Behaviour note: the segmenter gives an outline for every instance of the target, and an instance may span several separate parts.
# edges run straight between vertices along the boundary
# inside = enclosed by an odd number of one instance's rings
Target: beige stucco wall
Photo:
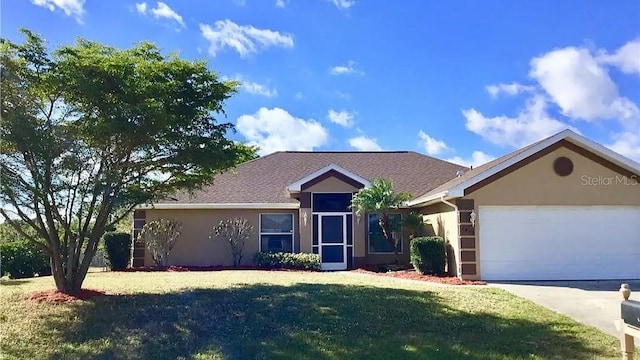
[[[330,177],[309,187],[304,189],[304,191],[309,192],[328,192],[332,193],[341,192],[357,192],[359,189],[338,179],[334,177]]]
[[[479,235],[482,224],[482,216],[479,206],[519,206],[551,205],[566,206],[611,205],[640,206],[640,176],[626,177],[590,159],[567,148],[562,147],[469,194],[465,198],[474,200],[475,210],[478,215],[478,220],[475,227],[476,242],[477,274],[480,274],[480,250],[482,246],[482,240]],[[572,174],[565,177],[561,177],[554,173],[553,163],[559,156],[565,156],[572,160],[574,167]]]
[[[577,153],[567,148],[560,148],[495,181],[466,196],[475,200],[475,207],[485,205],[640,205],[640,176],[635,178],[635,186],[633,178],[627,177],[627,184],[624,183],[624,177],[608,168]],[[555,174],[553,167],[554,160],[561,156],[566,156],[574,162],[574,169],[572,174],[566,177],[561,177]]]
[[[441,237],[450,245],[453,252],[448,253],[449,273],[453,275],[458,275],[458,270],[456,254],[459,250],[458,232],[458,216],[455,210],[450,206],[442,203],[438,203],[418,210],[423,215],[423,219],[425,223],[425,235],[429,236],[436,235]]]
[[[183,226],[182,235],[172,251],[169,258],[170,265],[187,266],[199,266],[232,265],[232,258],[222,242],[209,239],[212,228],[222,220],[238,217],[246,218],[255,229],[252,238],[245,244],[242,264],[251,264],[254,255],[259,249],[259,214],[264,213],[294,213],[294,244],[298,239],[298,210],[190,210],[186,209],[174,210],[161,210],[153,209],[146,212],[146,218],[147,222],[160,218],[181,220]],[[150,266],[154,265],[149,251],[146,251],[145,266]],[[295,245],[297,252],[299,245]]]

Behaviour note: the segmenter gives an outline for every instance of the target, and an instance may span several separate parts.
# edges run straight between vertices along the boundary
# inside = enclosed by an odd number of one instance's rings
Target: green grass
[[[24,298],[31,292],[53,287],[51,277],[2,282],[0,319],[1,357],[9,359],[294,359],[565,359],[619,358],[617,339],[498,289],[483,287],[448,287],[355,273],[311,273],[245,271],[144,273],[90,273],[84,287],[105,290],[111,295],[88,301],[65,304],[35,303]]]

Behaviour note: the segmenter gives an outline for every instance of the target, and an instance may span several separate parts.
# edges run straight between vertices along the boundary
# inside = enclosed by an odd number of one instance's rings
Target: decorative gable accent
[[[366,179],[335,164],[330,164],[322,168],[287,186],[287,189],[291,192],[299,192],[330,177],[334,177],[357,188],[365,188],[370,186],[370,182]]]

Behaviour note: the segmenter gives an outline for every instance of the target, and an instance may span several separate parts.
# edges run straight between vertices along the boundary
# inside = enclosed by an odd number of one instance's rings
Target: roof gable
[[[325,174],[333,175],[337,175],[338,178],[357,187],[370,187],[370,182],[366,179],[335,164],[330,164],[296,181],[288,186],[287,189],[291,192],[298,192],[307,187],[311,186],[314,181],[318,179],[323,179]]]
[[[464,196],[466,190],[490,180],[494,177],[528,158],[534,157],[548,149],[555,146],[562,142],[567,142],[572,145],[592,153],[622,169],[635,174],[640,174],[640,164],[572,131],[568,129],[559,133],[501,157],[470,171],[459,177],[455,178],[409,202],[409,206],[420,205],[443,197],[452,198]]]

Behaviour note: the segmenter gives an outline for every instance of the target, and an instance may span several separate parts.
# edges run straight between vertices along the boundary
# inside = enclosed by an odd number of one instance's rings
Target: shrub
[[[30,241],[25,240],[21,241],[8,242],[0,244],[0,265],[2,268],[2,273],[8,273],[10,278],[14,279],[34,277],[36,273],[41,276],[51,275],[50,258],[44,249]]]
[[[273,268],[301,269],[306,270],[320,270],[320,257],[318,254],[304,253],[269,252],[259,252],[254,255],[254,262],[257,266]]]
[[[421,237],[412,239],[410,246],[410,260],[415,270],[422,274],[429,274],[440,275],[444,274],[446,262],[445,242],[440,236],[431,236],[429,237]]]
[[[109,232],[104,235],[104,243],[109,266],[111,270],[123,270],[127,268],[131,253],[131,238],[130,234],[119,232]]]
[[[224,220],[220,221],[218,225],[213,228],[210,238],[214,238],[224,242],[228,250],[232,256],[234,266],[238,266],[243,258],[243,251],[246,241],[251,238],[254,228],[246,219],[238,217],[238,218]]]
[[[151,252],[152,258],[158,267],[165,268],[168,266],[168,258],[171,251],[181,236],[182,228],[182,224],[180,221],[168,219],[156,219],[145,224],[139,236],[144,242],[146,246]]]

